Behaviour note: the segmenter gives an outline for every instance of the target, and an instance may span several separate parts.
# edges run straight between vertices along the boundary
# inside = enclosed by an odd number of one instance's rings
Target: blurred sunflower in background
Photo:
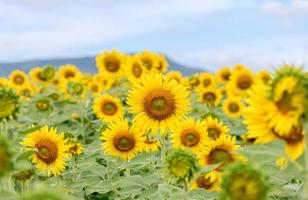
[[[230,68],[231,67],[225,67],[221,68],[217,71],[216,76],[219,82],[223,83],[227,83],[230,79],[231,74],[232,72]]]
[[[224,123],[217,118],[210,116],[203,120],[202,119],[202,124],[205,128],[207,132],[208,137],[213,140],[215,140],[221,136],[228,134],[229,130],[229,128],[223,124]]]
[[[96,115],[99,119],[103,121],[110,122],[120,119],[123,117],[124,113],[121,102],[118,98],[111,96],[113,95],[106,94],[104,95],[102,95],[95,98],[93,105],[93,110]]]
[[[153,72],[158,72],[159,67],[162,67],[161,71],[162,70],[163,70],[164,65],[159,66],[158,58],[156,54],[147,50],[144,51],[136,54],[134,56],[141,61],[143,65],[148,71]]]
[[[15,70],[10,74],[9,79],[9,83],[12,88],[18,89],[20,88],[29,82],[29,80],[27,74],[22,71],[18,70]]]
[[[82,74],[76,66],[71,64],[68,64],[60,66],[59,71],[59,77],[61,82],[66,82],[72,80],[80,80],[82,76]]]
[[[166,80],[168,81],[173,80],[177,81],[177,83],[183,84],[184,78],[181,72],[177,71],[171,71],[167,73],[166,76]]]
[[[232,118],[239,118],[242,114],[244,106],[240,97],[235,97],[231,96],[224,100],[224,101],[222,105],[223,110],[225,114]]]
[[[252,87],[255,82],[255,77],[253,73],[248,69],[244,68],[237,69],[239,70],[233,69],[236,71],[231,73],[230,79],[227,85],[227,91],[229,95],[237,95],[246,96],[248,90]]]
[[[222,98],[222,95],[220,91],[216,89],[212,88],[209,89],[199,88],[196,90],[199,98],[198,97],[199,102],[200,102],[208,106],[217,106],[219,105]]]
[[[128,59],[125,55],[118,51],[114,50],[113,50],[110,52],[107,51],[100,54],[96,57],[96,66],[98,67],[99,73],[103,74],[104,76],[108,76],[108,75],[116,77],[118,77],[122,76],[124,71],[127,66],[127,59]]]

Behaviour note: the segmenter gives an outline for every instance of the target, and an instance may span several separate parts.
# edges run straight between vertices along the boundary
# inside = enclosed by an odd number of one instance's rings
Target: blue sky
[[[307,69],[308,61],[308,0],[287,0],[283,1],[265,0],[159,0],[152,1],[146,0],[93,0],[89,1],[81,0],[0,0],[0,62],[12,62],[33,59],[72,57],[95,55],[104,50],[115,48],[125,52],[133,52],[145,49],[162,52],[179,62],[191,66],[198,66],[213,70],[226,65],[232,65],[236,63],[243,63],[253,69],[271,69],[285,62],[302,65]]]

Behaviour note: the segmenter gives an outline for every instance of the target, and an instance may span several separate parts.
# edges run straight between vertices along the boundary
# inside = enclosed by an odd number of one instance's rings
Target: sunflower
[[[143,148],[144,146],[144,151],[147,152],[158,152],[161,146],[161,145],[160,141],[154,138],[151,138],[147,135],[145,138]]]
[[[222,106],[224,113],[228,115],[229,117],[233,118],[237,118],[241,116],[242,115],[242,111],[244,106],[242,102],[240,97],[229,96],[226,100],[225,99]]]
[[[160,67],[159,65],[158,58],[156,54],[146,50],[140,53],[135,54],[134,56],[141,60],[142,63],[144,67],[148,70],[152,72],[157,72]]]
[[[208,89],[212,88],[216,85],[217,81],[214,75],[209,72],[203,72],[205,73],[201,73],[199,76],[200,85],[198,86],[201,87],[203,89]]]
[[[166,71],[167,71],[169,64],[165,56],[161,54],[156,54],[156,58],[158,63],[156,69],[157,67],[158,72],[162,73]]]
[[[7,79],[4,77],[0,77],[0,89],[3,88],[7,87],[9,82],[8,79]]]
[[[207,89],[199,88],[195,91],[197,91],[199,97],[198,100],[202,103],[209,106],[218,106],[222,97],[221,91],[213,88]]]
[[[127,103],[130,107],[128,109],[130,113],[135,113],[134,121],[136,122],[137,126],[143,130],[147,130],[152,129],[152,132],[156,132],[159,128],[163,134],[182,118],[189,109],[189,91],[183,86],[179,84],[174,80],[170,81],[166,81],[165,77],[160,74],[150,74],[143,79],[141,83],[134,87],[129,91]]]
[[[85,96],[86,92],[86,88],[82,82],[77,80],[62,81],[64,80],[62,79],[61,83],[58,85],[60,85],[59,90],[62,93],[67,97],[65,98],[75,97],[80,98],[81,96],[82,100]]]
[[[248,93],[247,92],[252,86],[255,82],[255,78],[253,74],[250,70],[246,69],[240,69],[242,70],[237,70],[231,73],[230,80],[227,84],[227,90],[229,95],[240,95],[244,96]]]
[[[190,185],[190,189],[192,190],[199,189],[204,189],[211,192],[212,191],[220,191],[220,181],[218,176],[216,172],[215,173],[211,172],[210,173],[202,174],[197,177],[196,178]]]
[[[95,80],[92,80],[87,86],[89,91],[91,92],[93,96],[95,96],[99,94],[103,91],[103,87],[102,84]]]
[[[197,121],[192,118],[187,118],[184,120],[172,129],[171,130],[171,136],[170,134],[172,147],[176,149],[177,148],[189,150],[195,153],[196,153],[202,150],[206,145],[208,141],[208,139],[206,133],[206,129],[200,121]]]
[[[229,128],[223,124],[223,122],[218,120],[218,119],[211,116],[208,117],[202,121],[202,125],[205,127],[206,127],[208,137],[212,139],[213,140],[215,140],[221,136],[225,135],[229,132]]]
[[[191,88],[195,88],[199,86],[200,84],[199,74],[195,74],[191,76],[190,76],[188,80],[188,84],[189,84]]]
[[[227,165],[230,163],[234,162],[236,160],[243,160],[243,157],[240,155],[233,152],[240,147],[238,146],[240,145],[236,145],[236,138],[231,136],[225,135],[223,135],[214,141],[209,142],[205,149],[197,154],[198,156],[199,162],[202,166],[221,163],[220,166],[215,169],[215,170],[220,171]]]
[[[69,64],[64,65],[60,66],[59,71],[59,75],[60,81],[64,81],[63,82],[71,80],[77,80],[77,81],[81,79],[82,78],[82,74],[75,65]]]
[[[228,82],[230,79],[231,73],[231,69],[228,67],[224,67],[220,69],[219,69],[216,74],[217,79],[221,82],[224,83]]]
[[[270,127],[281,134],[288,134],[293,127],[298,125],[299,119],[303,114],[305,110],[304,105],[305,101],[305,97],[304,90],[296,77],[290,76],[285,76],[278,81],[275,86],[273,93],[273,103],[268,104],[268,111],[269,111],[268,115],[269,123]]]
[[[233,72],[231,73],[235,72],[236,74],[236,71],[247,70],[248,68],[243,64],[235,64],[233,68]]]
[[[261,71],[259,71],[256,76],[258,82],[259,81],[260,81],[264,83],[265,84],[269,83],[270,79],[271,81],[271,76],[269,71],[265,70]]]
[[[52,174],[56,176],[60,174],[65,168],[65,163],[69,156],[68,150],[70,146],[69,146],[64,138],[64,134],[57,134],[57,128],[50,128],[46,125],[40,129],[33,132],[27,135],[21,143],[25,147],[30,150],[34,150],[36,153],[32,157],[32,162],[36,164],[38,169],[41,171],[46,171],[48,176]]]
[[[32,84],[30,83],[28,83],[24,85],[18,90],[19,95],[25,100],[28,100],[32,98],[36,93],[36,87]]]
[[[168,81],[173,80],[178,81],[176,82],[182,84],[184,80],[184,78],[181,72],[177,71],[170,71],[166,76],[166,80]]]
[[[69,152],[71,155],[78,155],[82,154],[84,150],[81,144],[80,143],[72,142],[74,143],[70,143]]]
[[[102,133],[101,139],[103,142],[103,147],[106,154],[123,159],[124,160],[130,160],[138,153],[142,151],[145,138],[143,136],[143,132],[138,131],[135,126],[129,127],[128,122],[125,120],[118,120],[116,121],[115,121],[110,124],[108,129],[103,132]]]
[[[0,121],[7,119],[11,119],[15,118],[18,112],[19,108],[19,96],[13,91],[9,89],[0,89]]]
[[[142,62],[138,57],[132,56],[134,57],[130,57],[130,63],[126,69],[126,73],[128,76],[130,82],[132,83],[136,83],[140,82],[141,78],[146,74],[148,70],[144,67]]]
[[[110,122],[117,120],[122,118],[124,113],[121,102],[118,98],[111,96],[113,95],[106,94],[104,95],[98,96],[94,101],[93,106],[93,110],[96,115],[100,120]]]
[[[122,76],[123,70],[126,68],[127,64],[127,57],[123,54],[115,50],[113,50],[110,52],[107,51],[100,54],[96,57],[96,66],[97,66],[100,73],[106,76],[110,75],[111,76],[117,77]]]
[[[16,89],[20,88],[21,87],[29,82],[27,74],[19,70],[15,70],[10,74],[9,81],[10,86]]]

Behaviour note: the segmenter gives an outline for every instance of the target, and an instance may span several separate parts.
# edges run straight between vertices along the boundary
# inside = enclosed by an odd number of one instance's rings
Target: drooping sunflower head
[[[156,54],[147,50],[144,51],[133,55],[140,59],[143,65],[147,70],[152,72],[157,71],[158,71],[159,65],[158,58]]]
[[[156,132],[159,128],[162,133],[166,133],[166,130],[171,128],[171,126],[178,122],[184,116],[185,112],[189,110],[189,91],[183,86],[179,84],[175,81],[167,81],[163,75],[159,74],[150,74],[143,79],[142,82],[134,87],[129,91],[127,103],[129,106],[128,111],[137,115],[134,118],[134,120],[139,127],[143,130],[148,130],[152,129],[152,132]]]
[[[210,116],[208,117],[202,121],[203,126],[206,127],[208,137],[213,140],[215,140],[219,138],[221,136],[225,135],[229,132],[229,128],[223,124],[224,123],[217,118],[212,118],[214,117]]]
[[[208,106],[218,106],[220,103],[222,96],[221,92],[218,90],[213,88],[207,89],[199,88],[195,91],[197,91],[199,97],[198,100],[202,103]]]
[[[237,159],[243,159],[240,155],[233,152],[235,150],[239,148],[238,144],[237,146],[235,137],[224,135],[223,135],[214,141],[209,142],[204,151],[198,153],[198,155],[199,161],[201,165],[216,164],[221,163],[219,167],[216,168],[217,171],[221,171],[227,165],[233,162]]]
[[[15,118],[18,112],[19,108],[19,98],[14,91],[7,89],[0,89],[0,121],[6,119],[11,119]]]
[[[57,134],[57,130],[54,128],[48,128],[48,126],[45,126],[27,135],[24,139],[21,144],[27,148],[27,149],[37,151],[32,157],[32,162],[37,165],[37,168],[41,171],[46,172],[49,177],[52,174],[58,176],[65,168],[65,162],[70,156],[68,152],[70,146],[64,138],[64,134]]]
[[[110,75],[118,77],[122,75],[123,71],[126,67],[127,63],[127,57],[119,51],[113,50],[110,52],[107,51],[100,54],[96,57],[96,66],[97,66],[100,73],[106,75]]]
[[[212,88],[216,85],[217,81],[215,76],[212,73],[208,72],[204,72],[199,75],[200,84],[199,86],[203,89],[208,89]]]
[[[233,95],[247,95],[247,91],[252,87],[255,82],[255,78],[252,72],[248,69],[244,69],[240,70],[236,70],[233,72],[232,73],[230,77],[230,80],[227,85],[228,94]]]
[[[142,136],[145,134],[138,129],[133,125],[131,128],[126,120],[118,120],[109,124],[109,128],[102,132],[102,134],[101,139],[103,143],[102,145],[105,153],[112,156],[120,158],[124,160],[130,160],[137,154],[143,150],[143,146],[145,138]]]
[[[137,83],[141,81],[141,80],[148,71],[144,66],[142,62],[139,57],[133,56],[131,58],[130,56],[130,61],[128,67],[126,69],[126,73],[128,76],[130,82],[133,83]]]
[[[182,150],[173,150],[173,151],[169,153],[166,159],[165,167],[168,174],[175,179],[178,183],[186,179],[187,181],[191,180],[194,174],[194,172],[196,172],[198,168],[197,163],[197,161],[194,155],[186,151]]]
[[[25,84],[27,84],[29,80],[28,81],[28,77],[27,74],[19,70],[17,70],[13,71],[10,75],[9,80],[9,84],[10,82],[11,87],[16,88],[16,89],[21,87]]]
[[[191,76],[188,81],[191,88],[195,88],[199,86],[200,84],[199,74],[195,74]]]
[[[240,97],[235,97],[231,96],[224,100],[222,107],[225,114],[232,118],[237,118],[241,116],[242,114],[243,108],[244,106],[242,102]]]
[[[184,78],[181,72],[177,71],[170,71],[166,76],[166,80],[169,81],[174,80],[178,83],[182,83],[184,82]]]
[[[184,120],[171,130],[171,141],[172,147],[176,149],[178,148],[182,149],[189,150],[196,153],[197,152],[201,151],[206,145],[208,141],[208,139],[206,133],[206,129],[200,121],[197,121],[192,118],[187,118]]]
[[[0,178],[5,175],[11,170],[13,169],[12,153],[10,149],[10,146],[8,142],[5,138],[0,135]]]
[[[70,80],[80,80],[80,79],[82,76],[82,74],[75,65],[69,64],[64,65],[60,66],[59,71],[59,75],[60,81],[65,81],[63,82]]]
[[[269,191],[269,187],[266,178],[263,174],[261,170],[255,168],[250,165],[241,163],[237,163],[232,165],[225,170],[222,181],[222,186],[221,199],[224,200],[263,200],[267,199],[267,195]]]
[[[156,69],[157,67],[158,72],[162,73],[166,71],[167,71],[169,64],[165,56],[161,54],[156,54],[156,58],[158,63]]]
[[[225,83],[229,81],[230,79],[231,73],[231,69],[228,67],[224,67],[220,69],[217,72],[216,76],[217,78],[220,82]]]
[[[48,112],[53,110],[53,106],[51,102],[48,98],[40,98],[42,99],[38,99],[35,103],[35,106],[38,112]]]
[[[117,120],[122,118],[124,113],[120,99],[108,94],[106,94],[104,95],[99,96],[94,100],[93,109],[93,110],[97,117],[103,121],[110,122]]]

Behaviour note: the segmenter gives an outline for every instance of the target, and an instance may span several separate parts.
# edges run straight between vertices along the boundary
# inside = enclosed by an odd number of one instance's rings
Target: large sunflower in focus
[[[96,57],[96,64],[98,68],[100,73],[106,75],[106,76],[110,75],[116,77],[117,77],[121,76],[126,67],[127,63],[126,59],[127,59],[125,55],[115,50],[113,50],[110,52],[107,51],[100,54]]]
[[[105,153],[110,155],[116,157],[120,158],[124,160],[131,160],[135,155],[143,150],[143,146],[144,140],[143,133],[136,129],[135,126],[129,127],[128,122],[125,120],[117,120],[109,125],[109,128],[102,133],[101,139],[103,142],[102,146],[103,146]]]
[[[93,110],[95,114],[96,114],[98,118],[104,121],[111,122],[122,118],[123,116],[123,110],[121,102],[119,99],[108,94],[100,96],[98,96],[95,100],[93,106]]]
[[[152,129],[153,132],[156,132],[159,128],[161,133],[164,133],[178,122],[184,115],[189,109],[189,91],[183,86],[179,84],[174,80],[170,81],[166,81],[165,77],[160,74],[151,74],[143,79],[141,83],[134,87],[129,93],[127,102],[129,106],[128,111],[137,115],[134,118],[134,120],[139,127],[143,130],[147,130]]]
[[[46,171],[48,176],[52,174],[58,176],[65,168],[65,162],[69,157],[68,151],[70,147],[67,142],[64,138],[64,134],[57,134],[57,130],[54,128],[48,128],[48,126],[44,126],[44,127],[26,136],[26,137],[21,144],[30,150],[35,150],[36,152],[32,157],[32,162],[36,164],[38,169],[42,171]]]

